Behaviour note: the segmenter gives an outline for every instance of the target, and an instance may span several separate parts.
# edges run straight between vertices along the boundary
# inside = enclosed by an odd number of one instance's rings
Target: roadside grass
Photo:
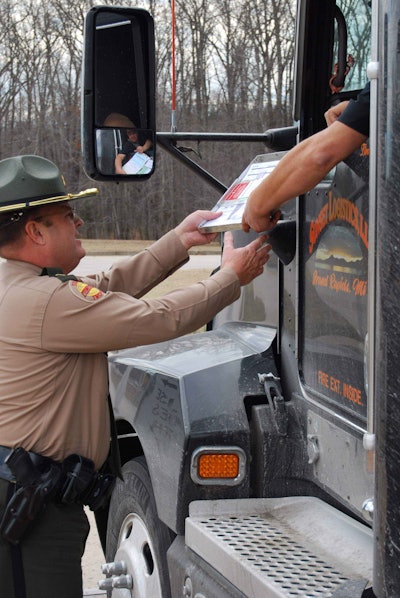
[[[136,253],[141,251],[154,242],[150,240],[114,240],[86,239],[82,238],[82,243],[89,255],[122,255]],[[190,250],[190,254],[211,254],[220,253],[220,242],[214,242],[207,245],[195,247]]]

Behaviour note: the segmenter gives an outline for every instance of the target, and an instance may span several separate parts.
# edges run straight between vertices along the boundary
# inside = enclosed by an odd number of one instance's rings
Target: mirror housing
[[[96,6],[88,12],[85,19],[82,100],[82,148],[84,169],[89,177],[99,180],[142,180],[154,173],[156,140],[155,109],[155,57],[154,24],[150,14],[142,9],[107,6]]]

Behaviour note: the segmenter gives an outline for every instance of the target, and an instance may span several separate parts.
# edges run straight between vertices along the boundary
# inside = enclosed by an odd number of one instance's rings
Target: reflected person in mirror
[[[103,124],[108,127],[120,128],[125,130],[127,138],[118,152],[115,158],[114,163],[115,173],[122,175],[132,174],[128,170],[123,168],[131,159],[136,154],[145,154],[151,158],[153,157],[152,142],[150,138],[145,135],[146,131],[137,129],[131,119],[124,115],[119,113],[113,112],[106,117]],[[150,166],[147,170],[151,170]]]
[[[127,140],[122,147],[115,159],[115,170],[116,174],[128,174],[124,167],[136,153],[141,154],[145,154],[151,158],[153,154],[152,149],[152,143],[150,139],[140,139],[140,133],[136,128],[131,128],[126,130],[127,136]]]
[[[108,401],[108,373],[107,352],[168,340],[197,330],[212,319],[219,311],[239,297],[242,287],[261,274],[270,254],[270,246],[263,247],[266,237],[260,237],[242,248],[234,248],[232,233],[226,233],[220,269],[205,280],[177,289],[156,299],[142,298],[146,293],[188,261],[190,247],[211,243],[216,233],[203,234],[198,231],[199,222],[219,216],[209,211],[196,211],[139,254],[118,260],[109,271],[78,278],[69,274],[86,254],[78,234],[83,222],[71,206],[72,200],[97,194],[97,188],[73,194],[66,191],[64,180],[57,166],[45,158],[29,155],[0,160],[0,289],[0,550],[1,596],[33,598],[83,598],[81,560],[90,526],[83,507],[86,503],[95,513],[97,521],[106,521],[110,492],[120,471],[118,455],[113,442],[113,420]],[[104,547],[104,527],[99,529]]]

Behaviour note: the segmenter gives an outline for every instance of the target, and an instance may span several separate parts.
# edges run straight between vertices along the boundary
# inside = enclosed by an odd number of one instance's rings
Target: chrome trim
[[[372,9],[371,61],[367,67],[367,74],[371,81],[370,126],[369,190],[369,236],[368,240],[369,248],[368,273],[368,354],[367,422],[367,434],[374,434],[374,410],[375,388],[376,350],[376,320],[375,316],[377,293],[376,250],[376,214],[377,192],[377,144],[378,140],[377,127],[378,87],[379,81],[378,42],[378,2],[372,2]]]
[[[362,437],[364,437],[365,429],[351,421],[351,420],[333,410],[332,408],[328,407],[321,402],[315,399],[313,399],[300,382],[300,387],[303,393],[295,392],[292,394],[299,399],[304,401],[317,410],[319,410],[330,416],[332,423],[339,422],[345,427],[349,428],[360,435]]]

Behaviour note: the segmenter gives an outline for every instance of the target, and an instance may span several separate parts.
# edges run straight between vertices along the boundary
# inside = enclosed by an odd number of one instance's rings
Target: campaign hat
[[[69,201],[96,195],[99,189],[93,188],[84,190],[77,193],[67,193],[65,181],[58,167],[48,159],[35,155],[21,155],[0,160],[0,213],[26,209],[46,204]]]

